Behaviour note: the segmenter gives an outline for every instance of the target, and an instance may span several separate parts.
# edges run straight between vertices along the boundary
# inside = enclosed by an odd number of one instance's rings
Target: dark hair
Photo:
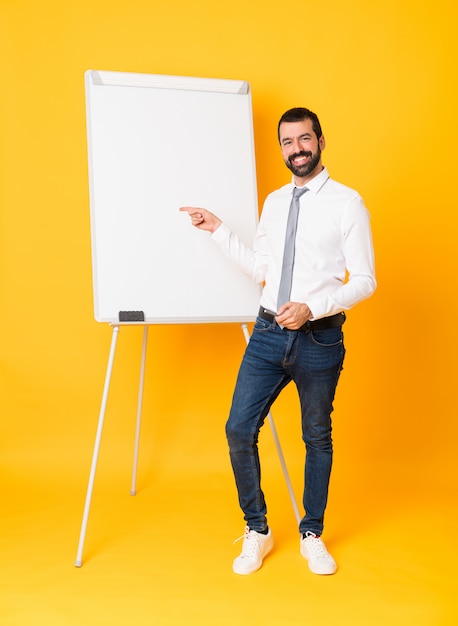
[[[302,121],[306,119],[310,119],[312,123],[312,127],[318,139],[322,136],[322,131],[320,123],[317,115],[313,112],[306,108],[300,107],[290,109],[283,114],[279,121],[277,133],[278,133],[278,139],[280,142],[280,128],[281,124],[287,122],[287,123],[296,122]]]

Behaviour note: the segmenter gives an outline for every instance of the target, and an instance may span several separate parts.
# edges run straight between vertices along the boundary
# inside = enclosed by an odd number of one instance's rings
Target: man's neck
[[[294,184],[298,187],[302,187],[304,186],[319,174],[323,171],[324,167],[321,162],[316,166],[316,167],[311,173],[304,177],[299,177],[294,175],[293,180],[294,180]]]

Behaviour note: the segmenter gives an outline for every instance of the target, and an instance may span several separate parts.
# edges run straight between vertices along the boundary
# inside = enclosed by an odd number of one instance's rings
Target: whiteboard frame
[[[240,239],[251,248],[258,222],[258,210],[253,126],[252,117],[251,90],[248,81],[102,71],[98,70],[88,70],[85,75],[91,226],[94,309],[95,320],[115,324],[159,324],[233,322],[253,322],[258,310],[261,287],[246,276],[225,257],[207,233],[192,228],[186,214],[179,214],[183,225],[174,222],[175,234],[183,228],[187,230],[181,244],[193,246],[192,250],[199,252],[201,267],[197,268],[202,276],[213,265],[223,272],[223,277],[232,293],[239,309],[230,311],[194,312],[187,313],[186,308],[177,314],[149,311],[144,307],[126,305],[106,312],[108,307],[101,304],[101,293],[104,287],[100,269],[100,240],[103,236],[97,223],[100,199],[95,192],[96,183],[100,185],[100,170],[104,167],[102,158],[97,161],[94,153],[99,147],[94,139],[95,128],[100,121],[95,114],[95,94],[106,88],[127,88],[139,93],[151,90],[159,97],[160,92],[167,92],[171,98],[179,98],[192,92],[196,94],[227,94],[223,97],[242,99],[246,117],[243,121],[247,131],[243,137],[243,155],[247,155],[248,166],[243,169],[244,184],[249,186],[249,209],[242,218],[240,213],[237,217],[242,220],[245,230]],[[137,322],[119,322],[119,310],[141,310],[145,312],[145,319]],[[216,281],[212,280],[202,297],[210,300]],[[229,223],[234,217],[227,207],[226,215],[218,213],[222,220]],[[203,171],[201,187],[211,184]],[[225,292],[219,292],[219,300],[225,297]],[[243,302],[237,303],[238,297],[243,298]],[[193,204],[183,200],[183,204]],[[197,292],[200,286],[194,285]]]

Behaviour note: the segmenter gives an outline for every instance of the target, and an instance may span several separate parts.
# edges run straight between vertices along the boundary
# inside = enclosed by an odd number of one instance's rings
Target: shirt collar
[[[329,178],[330,177],[327,168],[324,166],[320,173],[319,173],[304,186],[305,187],[315,194],[317,194]],[[294,183],[294,178],[293,176],[292,181],[293,189],[296,185]]]

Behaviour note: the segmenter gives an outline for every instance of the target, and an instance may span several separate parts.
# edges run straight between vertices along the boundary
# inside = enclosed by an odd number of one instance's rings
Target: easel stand
[[[86,496],[75,566],[81,568],[86,533],[92,497],[103,428],[112,373],[118,337],[121,324],[114,324],[101,404],[89,478]],[[148,325],[144,325],[143,340],[138,395],[135,439],[132,478],[130,494],[136,496],[136,485],[138,461],[144,382],[148,336]],[[297,505],[286,465],[271,413],[269,413],[268,418],[284,475],[298,525],[301,518]],[[247,324],[242,324],[242,328],[247,344],[249,340]]]

